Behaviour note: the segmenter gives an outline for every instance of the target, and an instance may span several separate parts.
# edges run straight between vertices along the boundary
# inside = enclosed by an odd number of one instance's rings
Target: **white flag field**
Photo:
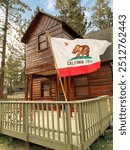
[[[99,69],[100,67],[100,55],[102,55],[105,51],[107,48],[107,47],[111,45],[111,43],[105,40],[86,39],[78,39],[70,40],[62,38],[56,38],[50,37],[53,53],[55,58],[56,68],[58,72],[58,76],[60,77],[71,76],[82,74],[85,74],[93,72]]]

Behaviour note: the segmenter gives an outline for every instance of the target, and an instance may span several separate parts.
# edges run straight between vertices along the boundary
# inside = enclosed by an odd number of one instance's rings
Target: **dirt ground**
[[[113,150],[113,130],[111,129],[109,129],[105,131],[103,136],[100,136],[91,146],[90,150]]]
[[[28,149],[27,143],[24,142],[24,141],[16,139],[13,139],[13,141],[11,140],[10,139],[8,136],[0,135],[0,150],[46,150],[44,147],[33,144],[31,144],[30,142],[29,147]]]

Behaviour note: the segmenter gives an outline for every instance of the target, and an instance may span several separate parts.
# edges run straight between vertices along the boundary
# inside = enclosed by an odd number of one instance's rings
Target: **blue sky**
[[[57,15],[58,13],[57,9],[56,11],[55,8],[55,0],[21,0],[24,2],[29,5],[32,10],[31,12],[27,11],[29,12],[26,12],[24,16],[26,16],[24,17],[28,19],[32,16],[30,15],[33,15],[33,12],[37,6],[41,6],[39,7],[43,8],[44,11],[52,15]],[[94,5],[95,1],[96,0],[81,0],[82,6],[84,6],[88,8],[89,8]],[[90,14],[91,14],[90,10],[87,9],[86,13],[86,17],[90,18]],[[112,0],[111,0],[111,4],[110,4],[112,7]]]

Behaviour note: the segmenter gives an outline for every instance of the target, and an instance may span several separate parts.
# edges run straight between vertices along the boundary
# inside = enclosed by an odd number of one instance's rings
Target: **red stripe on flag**
[[[72,76],[76,75],[85,74],[91,73],[99,69],[100,67],[100,62],[95,63],[90,65],[82,66],[73,67],[63,68],[58,69],[58,73],[59,77]]]

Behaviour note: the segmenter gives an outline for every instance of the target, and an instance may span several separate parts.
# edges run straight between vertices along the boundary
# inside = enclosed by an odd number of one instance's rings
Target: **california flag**
[[[62,38],[55,38],[51,37],[51,42],[54,55],[56,63],[56,69],[57,67],[59,77],[72,76],[81,74],[85,74],[93,72],[100,68],[100,55],[102,55],[111,43],[105,40],[86,39],[78,39],[70,40]]]

